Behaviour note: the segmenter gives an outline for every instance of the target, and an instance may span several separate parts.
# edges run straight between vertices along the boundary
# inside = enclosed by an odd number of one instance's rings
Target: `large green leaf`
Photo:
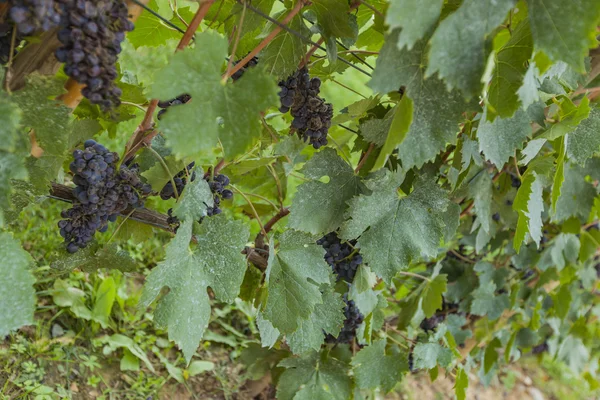
[[[160,326],[168,328],[169,338],[177,343],[182,350],[188,363],[192,358],[208,324],[210,315],[210,300],[206,289],[210,287],[219,301],[231,302],[237,297],[246,269],[246,260],[241,253],[250,234],[241,222],[229,220],[222,215],[204,219],[197,229],[197,244],[190,247],[194,221],[189,219],[182,223],[176,236],[166,248],[166,258],[153,269],[146,281],[140,303],[140,307],[147,307],[157,298],[164,287],[168,287],[170,292],[159,300],[155,313],[155,322]]]
[[[452,352],[450,349],[443,347],[437,343],[419,343],[413,348],[414,366],[415,368],[424,369],[431,369],[439,365],[444,367],[449,365],[452,359]]]
[[[4,225],[4,210],[10,208],[10,198],[12,190],[11,185],[11,180],[16,179],[27,179],[27,172],[24,166],[23,159],[27,153],[27,144],[23,136],[19,131],[19,126],[21,118],[21,110],[5,96],[0,93],[0,226]]]
[[[527,63],[531,56],[533,49],[533,43],[530,28],[526,21],[518,25],[510,39],[494,56],[496,66],[494,70],[488,91],[488,106],[489,110],[503,118],[507,118],[512,117],[515,112],[519,107],[521,101],[518,94],[519,90],[524,84],[525,75],[527,74]]]
[[[336,337],[343,325],[345,317],[343,311],[345,305],[340,294],[333,291],[333,288],[328,288],[323,293],[323,304],[316,304],[312,314],[306,319],[300,321],[298,329],[287,337],[287,342],[291,350],[296,354],[302,353],[312,349],[318,351],[321,347],[323,343],[325,334],[329,334]]]
[[[513,209],[518,212],[519,216],[513,244],[514,248],[518,252],[528,233],[537,246],[542,238],[542,214],[544,210],[543,193],[543,185],[536,172],[524,174],[523,180],[515,198],[513,205]]]
[[[589,49],[597,45],[596,37],[597,33],[596,29],[600,20],[600,3],[596,0],[573,0],[566,2],[559,0],[527,0],[529,19],[536,49],[542,51],[555,61],[565,61],[580,72],[585,72],[584,59]]]
[[[29,269],[33,262],[33,260],[29,254],[21,248],[20,244],[10,233],[0,232],[0,256],[3,261],[0,265],[0,337],[4,337],[11,331],[20,328],[21,326],[33,323],[36,304],[35,292],[33,286],[35,280]]]
[[[313,352],[301,358],[290,357],[281,361],[278,366],[286,369],[280,377],[277,388],[277,400],[345,400],[351,397],[351,379],[347,374],[348,364],[331,357],[326,358],[319,353]]]
[[[312,314],[317,304],[323,303],[323,296],[319,288],[320,284],[328,284],[331,269],[325,262],[323,257],[324,253],[323,248],[315,243],[316,238],[309,235],[288,229],[281,237],[278,250],[272,244],[265,279],[268,293],[263,312],[264,316],[276,328],[284,334],[289,334],[297,330],[300,325]]]
[[[585,179],[589,173],[591,168],[598,165],[591,162],[595,159],[589,159],[585,169],[571,162],[567,162],[564,167],[564,181],[561,187],[561,194],[556,203],[556,211],[553,217],[554,221],[563,221],[571,217],[579,217],[583,219],[587,219],[594,201],[596,194],[596,190],[592,184]]]
[[[462,112],[468,108],[459,91],[448,92],[443,82],[438,77],[431,77],[425,80],[426,52],[427,41],[423,40],[417,43],[411,51],[399,50],[396,45],[400,29],[396,29],[386,36],[386,40],[378,58],[376,67],[371,80],[368,85],[377,93],[386,93],[399,90],[401,86],[405,86],[406,90],[405,96],[409,96],[413,101],[412,123],[408,132],[398,147],[402,166],[409,169],[415,166],[420,167],[426,162],[432,159],[449,143],[455,144]]]
[[[70,136],[72,132],[70,109],[53,98],[62,91],[62,82],[56,79],[51,79],[33,75],[28,80],[25,89],[16,92],[13,98],[23,112],[22,125],[33,130],[38,143],[43,150],[42,157],[35,159],[31,158],[28,163],[32,183],[38,194],[46,194],[50,187],[50,183],[56,179],[63,164],[67,158],[70,144]]]
[[[515,156],[515,150],[523,149],[523,145],[532,132],[529,122],[529,118],[526,112],[522,110],[518,110],[513,117],[507,118],[496,118],[493,122],[489,122],[486,117],[488,113],[484,111],[477,133],[481,150],[487,159],[494,163],[499,171],[510,158]]]
[[[484,316],[491,320],[495,320],[499,318],[504,311],[509,308],[510,304],[509,299],[507,294],[495,294],[496,286],[494,282],[490,281],[482,285],[473,292],[473,300],[471,306],[471,313],[475,315]]]
[[[567,141],[567,154],[571,160],[579,164],[584,165],[587,159],[600,152],[600,108],[593,108],[590,112],[588,118],[583,120],[572,132],[568,134]]]
[[[465,0],[458,10],[441,22],[431,39],[431,47],[426,75],[430,76],[437,72],[439,77],[444,79],[449,89],[456,88],[460,89],[466,97],[470,98],[479,94],[483,85],[481,81],[489,51],[486,47],[486,41],[487,37],[498,25],[502,23],[515,2],[514,0],[499,0],[493,1],[471,0]]]
[[[266,72],[278,79],[283,80],[294,73],[305,54],[306,45],[304,41],[295,35],[287,31],[282,31],[270,42],[261,53],[260,64]],[[308,30],[301,16],[297,15],[289,22],[289,27],[302,35],[307,36]],[[273,24],[272,28],[276,28]]]
[[[404,373],[408,371],[408,357],[404,354],[391,353],[386,355],[386,339],[381,339],[374,342],[370,345],[360,350],[353,358],[352,363],[355,378],[359,387],[363,389],[373,389],[380,387],[386,393],[393,389]]]
[[[363,257],[373,271],[388,283],[397,272],[406,269],[411,261],[423,256],[433,256],[437,254],[438,247],[445,236],[447,227],[446,221],[454,220],[458,221],[459,207],[450,201],[446,192],[431,179],[420,179],[416,182],[414,191],[407,197],[400,199],[397,192],[398,183],[394,176],[388,173],[378,184],[378,189],[369,196],[365,195],[354,198],[349,202],[350,206],[347,215],[350,219],[343,226],[341,233],[345,238],[361,237],[358,241]],[[456,222],[452,225],[457,226]]]
[[[306,178],[311,180],[300,185],[293,201],[288,225],[292,228],[315,234],[331,232],[338,228],[343,222],[343,213],[347,207],[347,201],[354,196],[364,193],[366,189],[359,177],[355,175],[352,167],[336,154],[335,150],[327,148],[318,153],[306,163],[302,170]],[[328,183],[321,182],[323,177],[328,177]]]
[[[392,0],[386,14],[386,23],[390,26],[390,30],[397,28],[402,28],[398,39],[397,46],[401,49],[405,46],[410,50],[416,42],[428,34],[439,18],[444,1],[442,0],[431,0],[425,6],[421,0]]]
[[[236,83],[221,84],[221,74],[227,52],[227,42],[225,38],[213,33],[206,32],[196,36],[195,48],[189,48],[174,55],[168,66],[156,74],[156,80],[151,88],[152,97],[168,100],[184,93],[192,95],[192,101],[186,104],[170,108],[160,121],[159,127],[166,136],[168,144],[172,147],[174,154],[180,158],[191,156],[200,156],[204,153],[210,153],[220,140],[227,156],[232,156],[244,151],[253,140],[260,135],[261,129],[259,113],[278,102],[277,87],[274,81],[262,71],[256,68],[248,70]]]

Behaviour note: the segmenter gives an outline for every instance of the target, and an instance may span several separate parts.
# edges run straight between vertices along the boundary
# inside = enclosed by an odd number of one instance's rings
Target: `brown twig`
[[[311,47],[308,51],[305,56],[300,63],[298,67],[298,69],[300,69],[304,67],[309,62],[310,58],[319,48],[323,43],[325,39],[322,36],[316,43],[316,44]]]
[[[194,16],[187,29],[185,33],[181,39],[177,47],[177,51],[183,50],[184,48],[188,46],[199,26],[202,21],[208,12],[209,8],[213,4],[214,0],[207,0],[201,4],[198,10]]]
[[[369,156],[373,150],[375,146],[374,143],[371,143],[369,147],[360,160],[355,170],[356,175],[357,174],[365,164]]]
[[[470,210],[474,207],[474,203],[472,200],[471,202],[460,214],[460,218],[462,218],[469,214]]]
[[[232,67],[240,39],[244,21],[246,12],[246,4],[244,1],[242,12],[240,18],[239,26],[236,26],[237,30],[231,54],[228,61],[226,71],[227,76]]]
[[[272,32],[264,39],[249,53],[232,68],[223,75],[223,79],[226,79],[230,77],[235,73],[247,65],[250,60],[254,57],[276,37],[283,28],[279,26],[275,26]],[[286,25],[291,21],[296,14],[298,14],[305,4],[304,0],[299,0],[296,4],[294,8],[289,12],[281,22],[281,24]]]
[[[267,234],[271,231],[273,227],[278,221],[290,214],[290,208],[281,208],[278,213],[269,220],[264,226],[264,230],[265,234],[263,232],[259,232],[256,237],[255,242],[255,247],[260,249],[264,248],[264,240]]]

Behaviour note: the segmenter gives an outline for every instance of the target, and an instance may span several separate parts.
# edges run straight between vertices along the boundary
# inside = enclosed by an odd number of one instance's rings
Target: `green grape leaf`
[[[300,61],[305,55],[306,45],[304,41],[295,35],[287,31],[282,31],[269,43],[261,53],[260,64],[266,72],[278,79],[283,80],[294,73],[297,69]],[[308,29],[299,13],[292,19],[288,25],[290,28],[304,36],[308,36]]]
[[[556,204],[556,211],[553,217],[555,221],[563,221],[573,217],[587,218],[593,205],[596,190],[592,184],[585,179],[588,174],[587,169],[568,161],[564,167],[564,181],[561,187],[561,193]],[[590,159],[586,165],[592,165],[594,159]]]
[[[518,110],[512,118],[496,118],[492,123],[487,120],[487,112],[484,111],[477,133],[480,145],[480,149],[486,158],[496,165],[499,171],[509,159],[515,155],[515,150],[519,150],[523,148],[523,144],[531,135],[531,128],[529,122],[529,118],[526,112],[522,110]]]
[[[414,367],[420,369],[431,369],[437,366],[446,367],[452,362],[452,352],[450,349],[443,347],[437,343],[419,343],[413,348]]]
[[[561,193],[561,188],[564,181],[565,148],[565,142],[564,138],[562,138],[556,150],[558,154],[556,161],[556,170],[554,178],[551,196],[551,203],[552,211],[556,213],[556,205]]]
[[[458,123],[461,119],[461,113],[468,108],[459,91],[448,92],[443,82],[435,77],[425,78],[426,40],[419,41],[411,51],[399,50],[396,45],[400,29],[396,29],[386,36],[386,40],[378,58],[376,67],[371,80],[368,84],[376,93],[386,93],[399,90],[401,86],[405,86],[406,90],[405,96],[409,96],[413,102],[412,123],[408,132],[398,147],[400,159],[404,168],[409,169],[415,166],[420,167],[426,162],[432,159],[449,143],[456,143]]]
[[[227,52],[227,40],[214,33],[206,32],[196,36],[195,47],[176,53],[171,59],[169,65],[156,74],[156,80],[150,89],[153,97],[163,99],[175,98],[183,93],[191,94],[193,100],[183,105],[171,107],[159,122],[159,127],[164,134],[175,155],[180,158],[199,156],[205,152],[210,152],[220,140],[228,157],[243,152],[254,139],[260,135],[261,129],[259,113],[278,102],[276,83],[266,74],[257,68],[250,69],[235,84],[229,83],[222,85],[221,74]],[[198,134],[198,127],[202,127],[202,135]]]
[[[62,250],[59,257],[51,264],[51,268],[55,269],[62,272],[73,271],[76,267],[87,272],[92,272],[102,268],[113,269],[117,269],[121,271],[131,271],[135,269],[136,264],[127,251],[119,249],[117,243],[112,243],[102,247],[96,242],[93,243],[73,254],[69,254],[64,250]]]
[[[11,204],[10,200],[12,191],[11,182],[14,179],[27,179],[27,172],[22,159],[28,152],[28,145],[24,137],[19,132],[19,126],[21,118],[21,111],[16,104],[10,102],[7,96],[0,94],[0,226],[4,225],[4,210],[11,209]]]
[[[441,274],[430,280],[425,282],[422,294],[422,301],[421,306],[426,317],[429,318],[433,316],[437,310],[442,308],[443,299],[442,295],[446,292],[447,284],[447,274]]]
[[[600,108],[593,108],[590,112],[588,118],[583,120],[573,131],[568,134],[567,141],[567,152],[569,159],[581,165],[584,165],[587,159],[592,157],[600,152]]]
[[[362,389],[374,389],[379,387],[386,393],[393,389],[404,373],[408,371],[408,356],[399,354],[386,354],[386,347],[387,341],[384,339],[380,339],[361,349],[354,357],[351,362],[357,384]]]
[[[516,231],[513,243],[514,248],[518,253],[522,244],[525,240],[527,232],[538,247],[542,237],[542,214],[544,210],[543,193],[543,185],[536,172],[525,174],[514,201],[513,208],[518,213],[519,217]]]
[[[410,51],[416,42],[426,36],[433,27],[439,18],[444,1],[442,0],[432,0],[424,7],[421,0],[392,0],[386,14],[386,23],[392,31],[396,28],[402,28],[397,43],[398,48],[401,49],[406,46]]]
[[[576,106],[568,97],[562,97],[562,98],[559,104],[559,111],[558,116],[561,120],[551,126],[538,137],[549,140],[554,140],[563,136],[568,133],[573,131],[583,120],[587,119],[590,113],[589,98],[585,96],[582,100],[579,105]]]
[[[375,118],[367,120],[359,125],[360,132],[367,142],[373,143],[379,147],[383,146],[386,140],[396,114],[396,109],[389,110],[384,118],[379,119]]]
[[[340,234],[347,239],[361,236],[358,242],[363,257],[373,271],[388,283],[397,272],[406,269],[411,261],[423,256],[435,256],[440,243],[447,233],[447,221],[458,220],[460,209],[456,204],[450,202],[447,193],[432,180],[420,179],[416,182],[414,192],[400,200],[397,193],[398,182],[389,172],[378,184],[378,189],[369,196],[359,196],[351,200],[347,216],[351,219],[345,223]]]
[[[315,234],[331,232],[337,229],[343,222],[343,212],[347,207],[346,203],[354,196],[364,193],[366,189],[359,177],[355,175],[352,167],[336,154],[335,150],[326,147],[309,160],[302,169],[303,175],[311,180],[300,185],[292,203],[291,212],[288,223],[291,228]],[[319,180],[326,176],[330,179],[327,184]]]
[[[496,68],[494,70],[488,92],[487,107],[490,112],[504,118],[511,118],[520,105],[526,106],[520,99],[519,94],[520,89],[525,85],[525,77],[527,73],[527,63],[532,55],[533,47],[533,41],[528,23],[525,20],[518,25],[510,39],[494,56]]]
[[[477,219],[481,225],[481,227],[486,233],[490,233],[492,221],[492,209],[491,211],[493,200],[493,182],[488,173],[483,172],[477,179],[470,184],[468,188],[470,196],[474,199],[474,207],[477,217]]]
[[[198,178],[203,175],[203,171],[199,168],[195,168],[191,173],[196,173],[197,177],[194,181],[188,183],[179,202],[174,208],[174,214],[184,221],[186,219],[199,220],[207,215],[207,208],[214,206],[214,197],[207,182],[203,179]]]
[[[285,334],[289,334],[297,330],[303,320],[307,319],[315,309],[315,305],[323,303],[322,294],[319,288],[320,284],[328,284],[331,269],[325,262],[323,257],[324,253],[323,248],[315,244],[316,238],[309,235],[288,229],[280,238],[280,244],[277,252],[272,244],[265,277],[268,293],[263,312],[265,318],[271,322],[273,326]]]
[[[600,3],[595,0],[573,0],[566,4],[560,0],[527,0],[529,19],[536,49],[542,51],[554,61],[564,61],[580,72],[585,72],[584,59],[589,49],[597,46],[596,30],[600,16]]]
[[[155,191],[160,192],[162,189],[172,178],[186,167],[186,163],[182,160],[178,160],[173,156],[163,157],[164,164],[160,162],[155,163],[152,167],[145,171],[141,174],[152,187]],[[177,194],[182,195],[182,192]]]
[[[131,44],[128,35],[128,39],[122,43],[122,52],[119,56],[119,63],[122,69],[135,76],[137,83],[147,86],[154,82],[156,73],[167,66],[170,56],[172,55],[177,44],[175,40],[168,40],[165,45],[153,46],[145,45],[136,47]]]
[[[401,100],[393,110],[394,115],[382,148],[372,169],[374,171],[383,167],[387,161],[389,157],[400,143],[404,140],[412,122],[413,111],[413,101],[407,96],[403,96]]]
[[[463,330],[462,327],[468,324],[468,322],[465,316],[460,315],[456,314],[449,314],[446,318],[445,323],[449,331],[454,338],[455,342],[459,345],[463,344],[468,338],[472,337],[472,331],[468,329]]]
[[[487,374],[491,369],[499,358],[498,353],[496,349],[503,346],[498,338],[494,338],[486,347],[484,355],[484,372]]]
[[[148,239],[152,238],[153,234],[153,230],[151,225],[146,224],[136,221],[129,219],[123,219],[118,223],[119,225],[118,231],[115,236],[115,239],[126,241],[130,239],[136,244],[142,243]]]
[[[160,19],[148,12],[143,12],[138,18],[135,23],[135,29],[127,34],[128,41],[136,48],[143,46],[155,47],[166,44],[171,39],[180,39],[181,34],[175,30],[165,25]],[[157,12],[158,8],[155,0],[150,0],[148,7]]]
[[[564,319],[569,311],[571,304],[572,300],[572,296],[568,285],[562,285],[556,294],[552,296],[553,301],[556,314],[559,318]]]
[[[351,378],[347,374],[348,364],[331,357],[326,358],[315,352],[312,352],[302,358],[291,357],[283,359],[277,366],[287,369],[281,374],[277,387],[277,400],[345,400],[351,397]]]
[[[465,0],[461,5],[458,10],[442,21],[431,38],[430,61],[425,75],[430,76],[436,72],[446,82],[448,89],[459,88],[467,98],[478,95],[481,91],[483,85],[481,81],[488,53],[486,49],[486,38],[497,26],[503,22],[515,2],[514,0],[502,0],[490,2],[475,0]]]
[[[30,159],[28,165],[31,177],[36,178],[31,180],[38,194],[47,194],[50,187],[50,182],[54,181],[67,158],[70,141],[69,135],[72,131],[70,109],[53,98],[62,91],[62,82],[57,79],[50,79],[33,74],[28,80],[25,88],[15,93],[13,97],[15,103],[19,105],[23,113],[21,122],[23,126],[33,129],[38,144],[44,150],[42,156],[37,159]]]
[[[458,368],[458,373],[457,371],[454,387],[457,400],[466,400],[466,393],[468,386],[468,376],[466,372],[465,372],[463,368]]]
[[[324,340],[324,334],[329,334],[336,337],[343,325],[345,317],[343,311],[345,304],[338,293],[334,292],[332,288],[329,288],[323,292],[322,304],[316,304],[312,313],[308,319],[300,321],[298,329],[287,337],[287,342],[293,353],[298,354],[311,350],[319,351]]]
[[[0,337],[4,337],[14,330],[34,322],[34,313],[36,306],[36,300],[34,287],[35,279],[29,268],[34,263],[29,253],[22,249],[21,245],[11,234],[4,232],[0,232],[0,256],[4,261],[0,266]]]
[[[222,216],[209,217],[205,218],[197,229],[197,245],[190,247],[194,220],[187,220],[182,223],[176,236],[166,247],[166,258],[155,267],[147,278],[140,302],[141,308],[146,308],[157,298],[164,287],[168,287],[170,292],[159,300],[155,313],[155,321],[159,326],[168,328],[169,336],[182,350],[187,362],[192,358],[208,324],[210,313],[210,300],[206,289],[210,286],[218,301],[230,302],[234,300],[239,292],[246,268],[246,259],[241,253],[249,236],[249,232],[240,221],[229,220]]]
[[[350,7],[348,2],[344,0],[314,0],[308,9],[313,11],[316,16],[319,25],[325,38],[351,38],[355,37],[355,31],[352,26],[350,16],[349,18]]]
[[[494,282],[490,281],[473,291],[473,300],[471,304],[471,313],[480,316],[485,316],[490,320],[495,320],[499,318],[504,311],[509,308],[510,304],[509,299],[507,294],[495,294],[496,286]]]

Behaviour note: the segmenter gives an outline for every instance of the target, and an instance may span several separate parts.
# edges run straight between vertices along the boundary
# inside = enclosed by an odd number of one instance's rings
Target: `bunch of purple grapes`
[[[250,68],[254,67],[259,64],[258,63],[259,59],[255,55],[246,65],[239,70],[232,74],[231,77],[233,81],[236,81],[241,78],[247,69]],[[237,65],[241,60],[240,60],[233,62],[233,65]]]
[[[342,279],[350,283],[352,282],[358,268],[363,261],[362,256],[355,250],[356,240],[342,242],[335,231],[326,235],[317,241],[317,244],[322,246],[326,251],[325,260],[332,268],[334,273],[338,276],[338,280]]]
[[[173,185],[175,182],[175,189],[177,190],[177,194],[181,195],[187,183],[188,176],[192,182],[195,178],[195,170],[190,176],[190,172],[193,168],[196,162],[191,162],[188,166],[173,177],[173,181],[173,182],[170,181],[163,187],[160,193],[161,200],[167,200],[171,198],[176,198],[175,191]]]
[[[41,30],[46,31],[58,26],[61,20],[60,10],[57,3],[53,0],[11,0],[9,14],[12,20],[16,25],[18,33],[22,35],[29,35]]]
[[[421,329],[422,329],[427,333],[433,331],[437,328],[438,324],[444,321],[446,317],[444,313],[437,313],[432,316],[433,317],[428,318],[424,318],[420,325]]]
[[[209,184],[209,186],[213,195],[214,206],[207,209],[207,215],[212,216],[220,214],[222,211],[220,207],[221,200],[227,200],[233,198],[233,192],[225,188],[230,184],[230,180],[227,175],[221,174],[217,174],[212,181],[209,181],[209,177],[205,177]]]
[[[143,198],[151,192],[151,187],[140,180],[138,166],[135,164],[131,166],[122,165],[117,169],[119,156],[93,140],[89,140],[84,143],[85,150],[76,149],[73,153],[74,160],[70,165],[70,170],[74,173],[73,180],[76,186],[73,192],[75,199],[71,208],[62,212],[61,215],[64,219],[58,222],[61,235],[64,239],[68,253],[75,253],[78,249],[86,247],[93,238],[96,231],[105,232],[108,227],[108,222],[114,222],[119,214],[130,206],[138,208],[143,206]]]
[[[337,338],[336,338],[331,335],[327,335],[326,342],[331,343],[351,343],[354,339],[356,335],[356,330],[364,320],[364,317],[356,306],[353,300],[347,300],[347,294],[344,294],[343,299],[346,305],[344,308],[344,315],[345,317],[344,324]]]
[[[308,142],[317,150],[328,143],[327,138],[328,130],[331,125],[331,120],[333,116],[333,106],[319,96],[321,83],[320,79],[315,77],[311,79],[306,68],[302,68],[286,79],[287,80],[279,82],[280,90],[279,94],[281,103],[280,111],[283,113],[290,111],[294,118],[291,127],[297,130],[299,137]]]
[[[219,215],[222,211],[220,207],[221,201],[233,198],[233,192],[226,188],[230,183],[230,179],[225,174],[217,174],[211,181],[209,173],[203,177],[208,183],[213,196],[214,203],[212,207],[207,206],[207,216]],[[190,175],[190,172],[196,163],[192,162],[183,170],[178,173],[174,178],[178,194],[181,195],[187,184],[187,178],[189,175],[190,181],[194,181],[196,176],[195,171]],[[170,198],[175,198],[172,183],[168,182],[161,190],[160,195],[163,200],[167,200]],[[180,222],[178,218],[173,214],[173,210],[169,208],[167,222],[172,228],[176,232]]]
[[[167,112],[168,107],[184,104],[190,101],[192,97],[188,94],[183,94],[173,99],[165,101],[161,101],[158,103],[158,107],[162,109],[158,111],[157,117],[160,121],[161,120],[163,115]]]
[[[58,38],[62,45],[55,53],[57,59],[65,64],[64,72],[79,83],[86,85],[82,93],[93,104],[97,104],[105,111],[118,106],[120,102],[121,91],[114,82],[118,75],[116,67],[118,55],[121,51],[121,43],[125,38],[125,32],[133,30],[133,25],[128,19],[128,10],[123,0],[101,0],[97,1],[81,0],[56,0],[62,10],[61,26],[64,28],[58,32]]]
[[[4,23],[0,23],[0,64],[4,65],[7,63],[10,57],[12,40],[12,36],[13,28],[10,24]]]

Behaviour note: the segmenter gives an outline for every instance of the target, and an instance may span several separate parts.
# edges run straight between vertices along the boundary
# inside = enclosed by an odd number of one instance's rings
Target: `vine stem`
[[[232,75],[247,65],[250,60],[254,57],[265,47],[284,29],[280,26],[276,26],[270,34],[264,39],[247,55],[232,68],[223,75],[223,80],[228,79]],[[291,21],[296,14],[298,14],[305,4],[304,0],[299,0],[296,4],[294,8],[289,12],[281,22],[281,24],[286,25]]]
[[[322,36],[316,43],[316,44],[311,47],[303,58],[298,67],[298,69],[300,69],[304,67],[309,62],[310,58],[320,47],[324,42],[325,39]]]
[[[369,156],[373,150],[375,145],[373,144],[375,143],[371,143],[367,151],[366,151],[361,159],[358,164],[355,170],[355,174],[357,174],[365,164]]]
[[[179,201],[179,194],[176,185],[174,181],[174,177],[164,160],[163,157],[150,146],[146,144],[145,147],[147,149],[155,156],[162,166],[163,168],[170,178],[170,181],[172,185],[176,200],[177,201]],[[187,168],[184,169],[187,170]]]
[[[465,217],[470,211],[474,206],[474,202],[472,200],[469,205],[461,212],[460,217],[461,218]]]
[[[266,235],[270,232],[275,224],[283,218],[290,214],[290,208],[281,208],[278,213],[269,220],[264,226],[264,235],[260,231],[255,240],[255,246],[258,248],[262,248],[264,244],[264,239]]]
[[[400,271],[399,274],[416,278],[430,282],[431,282],[431,279],[422,275],[406,271]]]
[[[239,189],[233,185],[230,185],[232,189],[233,189],[243,197],[250,207],[260,227],[261,231],[262,234],[266,236],[266,234],[264,226],[251,200],[247,197],[245,193],[244,193]]]
[[[228,61],[225,76],[229,76],[230,69],[231,71],[233,61],[236,54],[237,48],[240,40],[241,34],[246,12],[246,4],[244,1],[242,12],[240,18],[239,27],[237,27],[237,30],[236,35],[231,54]]]
[[[452,249],[449,251],[455,256],[463,261],[468,262],[466,263],[476,264],[476,261],[470,259],[464,256],[456,251]]]
[[[153,118],[154,113],[158,105],[159,101],[158,99],[152,99],[149,104],[143,119],[139,126],[134,132],[127,144],[125,150],[124,161],[126,161],[132,157],[142,146],[144,138],[147,144],[156,134],[152,135],[145,135],[146,132],[152,129],[154,123]],[[186,30],[183,36],[180,40],[175,51],[180,51],[187,47],[191,41],[200,24],[207,13],[214,0],[207,0],[201,4],[199,8]]]

